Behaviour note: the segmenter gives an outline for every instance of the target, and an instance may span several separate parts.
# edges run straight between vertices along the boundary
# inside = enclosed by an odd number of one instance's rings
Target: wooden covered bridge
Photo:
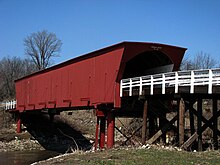
[[[160,138],[165,141],[167,131],[172,130],[177,134],[179,144],[182,148],[186,149],[195,142],[198,143],[198,150],[202,150],[202,133],[208,127],[212,129],[213,144],[218,148],[218,140],[220,133],[218,127],[218,118],[220,114],[218,103],[220,96],[220,69],[187,71],[178,71],[186,49],[179,47],[155,43],[127,42],[123,42],[118,44],[95,51],[49,68],[22,78],[15,81],[16,89],[16,101],[7,103],[6,109],[13,113],[22,114],[35,111],[48,113],[52,119],[54,115],[59,115],[61,111],[88,109],[95,109],[97,118],[95,148],[99,147],[102,148],[106,147],[111,149],[114,145],[115,117],[143,117],[142,134],[142,144],[148,143],[151,144]],[[202,105],[204,99],[212,99],[212,117],[208,119],[203,116]],[[189,111],[190,117],[190,133],[185,134],[185,112]],[[18,118],[17,125],[17,131],[21,133],[21,118]],[[172,112],[176,112],[172,119],[168,119],[166,115]],[[194,103],[198,103],[195,109]]]

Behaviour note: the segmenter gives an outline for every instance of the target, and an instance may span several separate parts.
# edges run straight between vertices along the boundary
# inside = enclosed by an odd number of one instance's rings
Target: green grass
[[[127,149],[122,149],[120,150],[109,150],[101,151],[93,153],[85,153],[70,155],[51,162],[48,164],[57,164],[57,163],[62,165],[75,164],[85,164],[94,165],[98,164],[102,165],[133,165],[137,164],[154,165],[210,165],[208,164],[215,165],[220,165],[220,151],[200,152],[193,153],[181,151],[173,151],[153,149],[133,149],[125,150]]]

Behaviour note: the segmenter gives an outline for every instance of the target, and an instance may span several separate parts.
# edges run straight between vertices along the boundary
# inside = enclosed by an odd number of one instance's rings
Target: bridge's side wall
[[[107,52],[88,58],[81,60],[72,61],[70,64],[47,71],[40,72],[31,76],[29,76],[20,80],[16,81],[16,90],[17,108],[19,111],[47,108],[52,108],[84,106],[91,105],[95,105],[101,103],[114,103],[114,97],[115,83],[121,60],[124,49],[125,48],[121,47],[114,50]]]

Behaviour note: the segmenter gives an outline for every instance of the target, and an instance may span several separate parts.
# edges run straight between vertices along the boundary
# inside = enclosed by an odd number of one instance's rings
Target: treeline
[[[23,59],[19,57],[4,57],[0,62],[0,101],[9,100],[15,98],[15,87],[14,80],[18,79],[22,77],[37,71],[37,69],[33,62],[29,59]]]

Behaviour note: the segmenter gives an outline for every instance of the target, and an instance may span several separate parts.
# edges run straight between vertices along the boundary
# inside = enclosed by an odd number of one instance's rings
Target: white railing
[[[129,92],[129,96],[132,96],[133,92],[131,91],[135,88],[139,88],[139,95],[143,95],[143,88],[145,87],[149,87],[150,91],[149,92],[150,96],[154,94],[154,89],[160,87],[158,88],[162,88],[162,94],[166,94],[166,88],[168,88],[173,87],[175,93],[179,93],[179,87],[186,86],[190,87],[190,93],[194,93],[194,87],[197,86],[208,86],[208,90],[207,92],[208,94],[212,94],[212,87],[215,86],[220,86],[220,68],[216,69],[196,70],[189,71],[185,71],[171,72],[159,74],[143,76],[139,77],[130,78],[126,79],[122,79],[120,85],[120,97],[124,96],[123,95],[123,91],[125,90]]]
[[[5,103],[5,110],[9,110],[16,109],[16,107],[17,101],[15,100],[11,100],[13,101],[9,101]]]

